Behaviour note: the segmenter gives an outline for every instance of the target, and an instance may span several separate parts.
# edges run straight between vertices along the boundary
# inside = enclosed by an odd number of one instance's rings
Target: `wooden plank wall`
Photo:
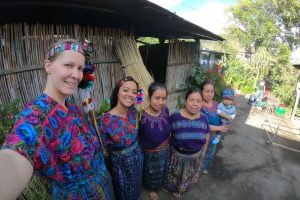
[[[107,28],[89,27],[84,27],[77,25],[62,25],[40,24],[8,24],[0,26],[0,83],[1,87],[0,104],[5,104],[16,98],[20,98],[23,105],[27,102],[35,98],[40,95],[44,88],[46,83],[46,75],[43,68],[43,63],[48,51],[50,44],[60,38],[73,38],[79,41],[83,41],[84,39],[88,39],[92,41],[94,45],[94,60],[96,69],[95,74],[96,79],[94,89],[92,93],[94,98],[95,108],[98,108],[103,98],[108,98],[116,81],[121,77],[120,63],[114,52],[113,45],[114,41],[119,39],[127,34],[124,30]]]
[[[196,57],[196,52],[195,43],[191,42],[187,42],[175,40],[169,44],[168,64],[167,66],[166,81],[166,85],[169,93],[167,105],[171,113],[176,109],[177,99],[180,98],[184,99],[185,95],[185,91],[182,90],[182,86],[186,83],[185,82],[187,75],[186,71],[190,68],[195,61]]]

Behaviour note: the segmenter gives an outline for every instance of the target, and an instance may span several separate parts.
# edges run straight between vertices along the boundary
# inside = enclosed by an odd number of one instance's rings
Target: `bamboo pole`
[[[135,80],[139,82],[144,91],[147,91],[148,87],[153,80],[153,79],[148,71],[144,65],[140,54],[135,41],[132,37],[124,37],[115,45],[116,53],[118,57],[121,61],[122,63],[125,67],[125,72],[127,76],[132,76]],[[149,105],[149,101],[147,92],[144,92],[144,100],[142,106],[143,109]]]

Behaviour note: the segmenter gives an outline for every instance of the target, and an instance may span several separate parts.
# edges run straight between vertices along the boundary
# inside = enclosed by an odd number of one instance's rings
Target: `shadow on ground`
[[[293,200],[300,199],[300,153],[289,149],[274,145],[269,142],[266,132],[262,125],[265,119],[263,113],[252,112],[254,108],[247,104],[247,99],[240,95],[238,98],[240,105],[236,119],[231,125],[231,132],[226,136],[224,141],[218,145],[217,152],[213,165],[210,169],[208,175],[202,175],[199,179],[198,183],[189,191],[184,194],[181,199],[192,200],[251,200]],[[277,135],[276,142],[285,146],[300,150],[300,143]],[[162,200],[174,199],[170,192],[161,189],[158,196]],[[148,200],[149,198],[147,190],[142,190],[141,200]]]

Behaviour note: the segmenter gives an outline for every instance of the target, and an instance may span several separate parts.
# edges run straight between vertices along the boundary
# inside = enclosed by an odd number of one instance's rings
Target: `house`
[[[93,94],[97,109],[102,99],[109,97],[115,83],[121,76],[120,63],[114,51],[114,42],[125,36],[131,35],[136,38],[143,37],[156,37],[162,42],[157,46],[165,52],[155,59],[164,60],[160,66],[153,65],[148,67],[149,71],[161,70],[163,76],[157,80],[166,82],[170,95],[169,99],[170,107],[174,108],[176,103],[174,100],[183,93],[177,91],[177,85],[185,82],[185,72],[200,54],[200,40],[206,40],[223,41],[223,38],[203,28],[198,26],[155,4],[145,0],[74,0],[1,0],[0,5],[1,16],[0,23],[0,35],[1,39],[0,58],[0,78],[1,90],[0,103],[7,103],[17,97],[24,103],[34,98],[42,91],[45,84],[45,76],[42,64],[50,44],[57,38],[71,37],[80,40],[86,38],[94,42],[94,61],[96,68],[95,74],[96,78]],[[192,39],[196,42],[185,42],[177,40],[179,38]],[[169,40],[168,45],[163,42]]]

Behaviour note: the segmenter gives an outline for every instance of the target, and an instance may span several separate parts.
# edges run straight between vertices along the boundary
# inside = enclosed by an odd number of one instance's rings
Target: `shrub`
[[[13,127],[15,119],[15,116],[20,112],[21,108],[20,100],[18,99],[16,99],[11,102],[7,104],[1,105],[0,106],[0,142],[1,146],[5,139],[6,135],[10,133]]]

